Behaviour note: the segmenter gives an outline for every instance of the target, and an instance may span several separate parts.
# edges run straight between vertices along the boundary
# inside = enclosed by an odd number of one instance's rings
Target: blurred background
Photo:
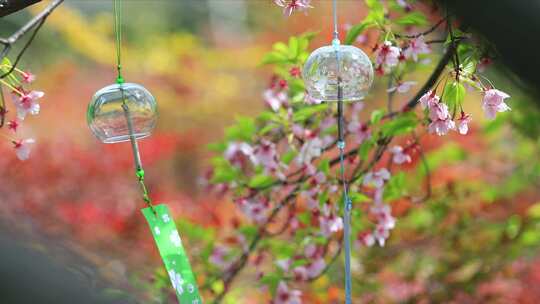
[[[119,302],[174,303],[155,245],[139,210],[143,206],[134,174],[129,143],[106,145],[95,139],[86,124],[86,108],[94,92],[115,81],[112,2],[99,0],[68,0],[49,17],[19,67],[38,75],[32,88],[45,91],[40,114],[25,120],[22,135],[36,139],[30,159],[23,162],[17,160],[8,141],[0,145],[0,221],[5,232],[24,245],[53,258],[76,273],[92,286],[116,298]],[[496,86],[510,94],[512,112],[491,122],[484,121],[480,106],[481,94],[469,93],[465,103],[474,120],[469,136],[427,137],[422,139],[432,169],[431,178],[437,197],[421,206],[410,206],[409,202],[393,202],[398,224],[389,241],[389,248],[372,249],[363,259],[377,261],[365,267],[378,270],[366,284],[366,290],[377,287],[380,292],[377,303],[415,302],[415,296],[429,288],[444,302],[467,303],[540,303],[540,257],[536,247],[540,242],[540,230],[536,221],[540,216],[540,178],[538,110],[521,84],[494,64],[487,73]],[[221,139],[224,128],[239,115],[253,115],[265,108],[261,93],[269,86],[271,70],[261,65],[261,60],[275,42],[309,31],[317,32],[312,48],[328,43],[331,35],[330,1],[316,1],[308,14],[299,13],[293,18],[284,18],[280,8],[268,0],[125,0],[124,8],[123,66],[126,80],[143,85],[153,93],[159,103],[159,119],[154,135],[140,142],[147,183],[154,201],[167,203],[172,210],[200,281],[206,262],[197,259],[198,241],[223,236],[234,229],[229,220],[235,212],[230,201],[207,192],[201,184],[211,156],[206,144]],[[334,303],[339,297],[332,292],[341,281],[341,276],[330,273],[303,290],[311,295],[307,303]],[[226,303],[262,303],[258,286],[249,279],[256,274],[247,268]],[[1,19],[0,36],[7,36],[44,8],[44,3]],[[342,25],[355,24],[367,14],[361,1],[340,1]],[[435,63],[427,64],[412,75],[420,84],[428,76]],[[358,45],[371,55],[373,44],[369,41]],[[414,161],[407,169],[415,177],[420,169]],[[375,84],[374,95],[385,92],[385,84]],[[384,103],[383,98],[371,98],[369,107]],[[432,57],[435,62],[442,52],[435,48]],[[441,278],[434,286],[427,284],[434,277]]]

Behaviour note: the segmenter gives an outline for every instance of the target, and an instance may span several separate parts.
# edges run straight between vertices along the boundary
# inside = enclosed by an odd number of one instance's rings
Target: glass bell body
[[[305,84],[307,94],[314,99],[324,101],[338,101],[338,77],[340,74],[343,97],[343,101],[355,101],[363,99],[367,93],[373,81],[373,69],[372,64],[368,56],[361,50],[353,46],[345,45],[339,45],[337,50],[332,46],[324,46],[314,51],[308,58],[304,66],[302,74]]]
[[[128,119],[130,120],[135,138],[143,138],[149,136],[154,128],[157,120],[157,105],[155,99],[149,91],[140,85],[131,83],[125,83],[121,84],[114,84],[103,88],[95,93],[88,107],[87,116],[87,122],[94,135],[104,143],[116,143],[130,140],[130,133]]]

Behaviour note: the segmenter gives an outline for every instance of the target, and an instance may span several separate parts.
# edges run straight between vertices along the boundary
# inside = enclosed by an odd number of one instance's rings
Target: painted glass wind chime
[[[351,242],[350,238],[352,202],[348,194],[348,186],[345,174],[344,157],[345,144],[344,131],[343,102],[348,101],[359,101],[365,97],[373,81],[373,68],[369,57],[360,49],[353,46],[340,44],[338,28],[337,9],[337,0],[333,0],[333,13],[334,27],[332,45],[319,48],[310,54],[304,66],[302,76],[305,82],[306,94],[315,99],[328,102],[337,102],[337,109],[338,137],[337,146],[340,158],[340,176],[343,186],[343,221],[344,225],[343,248],[345,259],[345,298],[347,304],[352,304],[351,251]]]
[[[172,216],[167,206],[162,204],[154,205],[149,196],[144,180],[145,176],[141,161],[137,140],[149,136],[154,128],[157,120],[157,104],[150,92],[142,86],[137,84],[124,82],[121,63],[122,17],[121,0],[114,0],[114,13],[116,41],[117,75],[116,83],[103,88],[95,93],[87,110],[87,121],[90,128],[96,137],[105,143],[131,142],[137,178],[142,191],[143,199],[148,207],[141,209],[151,229],[152,233],[180,304],[202,304],[195,278]]]

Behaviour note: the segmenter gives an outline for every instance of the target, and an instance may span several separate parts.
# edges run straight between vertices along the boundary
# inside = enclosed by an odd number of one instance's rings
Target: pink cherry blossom
[[[325,269],[326,265],[326,264],[325,260],[321,257],[320,257],[311,262],[306,266],[307,274],[308,278],[312,278],[316,277]]]
[[[461,113],[461,117],[457,120],[457,129],[460,134],[464,135],[468,133],[468,124],[470,123],[471,119],[471,115],[469,114],[467,114],[462,111]]]
[[[356,144],[360,144],[371,137],[371,133],[369,129],[366,124],[362,124],[362,123],[355,119],[354,119],[348,124],[347,129],[351,134]]]
[[[306,267],[307,266],[298,266],[293,269],[293,275],[295,280],[298,281],[305,281],[309,279],[308,275],[308,271]]]
[[[292,263],[291,259],[282,259],[275,262],[275,264],[282,270],[286,272],[287,271],[288,271]]]
[[[433,105],[438,104],[440,99],[439,96],[436,95],[434,91],[430,90],[422,96],[419,100],[420,103],[423,109],[429,108]]]
[[[440,102],[438,103],[432,104],[429,109],[429,116],[432,121],[439,120],[444,120],[448,119],[450,115],[449,116],[448,106],[445,104]]]
[[[45,95],[40,91],[32,91],[28,93],[23,93],[18,99],[14,100],[17,111],[17,115],[20,120],[24,120],[27,114],[35,115],[39,114],[40,106],[37,100]]]
[[[363,185],[366,186],[372,186],[376,188],[380,188],[383,187],[384,183],[390,179],[390,172],[385,168],[381,168],[380,170],[376,171],[371,171],[366,174],[363,180]]]
[[[281,107],[286,105],[288,101],[288,97],[286,92],[284,91],[278,91],[275,89],[266,89],[263,94],[263,98],[266,104],[268,104],[273,111],[278,112]]]
[[[253,148],[248,144],[244,142],[231,142],[224,153],[224,156],[232,165],[243,168],[246,164],[246,161],[249,160],[255,163],[256,161],[253,152]]]
[[[385,227],[381,225],[377,225],[373,233],[373,236],[379,245],[379,246],[384,247],[386,240],[389,236],[389,230],[385,228]]]
[[[275,4],[279,6],[284,8],[284,15],[287,16],[291,16],[294,11],[296,10],[301,11],[305,11],[309,8],[313,8],[310,4],[311,0],[274,0]]]
[[[417,83],[418,82],[412,81],[407,81],[403,82],[400,82],[395,86],[388,89],[387,92],[393,92],[395,91],[399,93],[405,93],[409,91],[411,87]]]
[[[409,154],[404,153],[404,149],[400,146],[393,146],[390,150],[391,155],[392,153],[392,161],[396,164],[410,163],[411,162],[411,158]]]
[[[15,133],[20,125],[18,121],[16,120],[12,120],[7,123],[8,129],[13,130]]]
[[[23,79],[23,82],[28,83],[33,83],[31,82],[35,81],[36,77],[35,75],[28,71],[24,72],[22,72],[21,75]]]
[[[296,162],[301,165],[303,164],[307,164],[311,163],[312,159],[320,156],[322,152],[323,147],[323,143],[321,139],[317,137],[308,140],[304,142],[296,159]]]
[[[392,45],[392,43],[386,40],[381,46],[377,48],[376,53],[376,64],[380,70],[383,74],[388,72],[391,68],[395,66],[399,63],[399,59],[401,52],[400,48]]]
[[[395,226],[396,220],[391,214],[391,207],[387,204],[379,204],[377,205],[376,205],[371,208],[371,212],[377,217],[378,223],[381,227],[383,227],[388,230],[393,229]]]
[[[315,98],[306,93],[305,92],[304,101],[305,103],[311,105],[321,104],[322,102],[322,100],[318,99]]]
[[[417,38],[413,38],[415,39],[410,40],[409,45],[404,51],[404,54],[406,58],[410,58],[412,57],[414,61],[418,61],[418,55],[422,54],[426,54],[431,52],[430,48],[425,42],[424,36],[420,36]]]
[[[266,199],[253,198],[239,198],[236,202],[242,212],[250,219],[257,223],[263,223],[266,219],[266,215],[269,205]]]
[[[231,263],[225,260],[225,258],[230,251],[231,250],[227,247],[220,245],[217,246],[216,245],[209,259],[209,262],[214,265],[223,270],[228,268],[231,264]]]
[[[16,155],[18,159],[23,161],[28,159],[30,154],[30,145],[35,143],[35,140],[31,138],[22,140],[15,141],[13,142]]]
[[[328,237],[337,232],[343,229],[343,221],[341,217],[335,215],[335,214],[331,214],[327,216],[322,216],[319,218],[321,233],[324,236]]]
[[[429,115],[431,122],[429,126],[428,125],[428,130],[430,133],[434,133],[440,136],[446,135],[450,130],[455,130],[455,122],[451,118],[448,110],[448,106],[443,103],[439,102],[437,103],[432,103],[429,107]]]
[[[262,140],[260,145],[256,146],[253,150],[253,160],[255,165],[262,165],[264,168],[266,173],[270,173],[275,175],[282,180],[287,177],[282,173],[281,169],[287,167],[278,161],[278,158],[276,149],[275,144],[267,140]]]
[[[273,303],[274,304],[300,304],[302,303],[301,298],[302,292],[298,290],[289,290],[289,288],[285,282],[284,281],[280,281],[277,288],[275,297]]]
[[[497,112],[503,112],[511,110],[509,106],[503,100],[511,96],[499,90],[495,89],[491,89],[486,91],[485,90],[482,107],[484,111],[485,115],[488,119],[495,119]]]
[[[438,136],[442,136],[447,134],[450,130],[455,130],[455,122],[453,121],[449,118],[448,118],[444,120],[436,120],[431,122],[428,127],[428,131],[431,133],[437,134]]]
[[[367,231],[363,232],[359,232],[357,240],[359,245],[361,246],[370,247],[374,245],[375,241],[373,234]]]

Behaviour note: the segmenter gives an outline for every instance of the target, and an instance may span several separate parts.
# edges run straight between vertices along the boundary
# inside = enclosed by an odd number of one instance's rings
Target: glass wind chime
[[[344,227],[343,246],[345,258],[345,298],[347,304],[352,304],[351,253],[351,242],[350,238],[352,202],[348,194],[348,185],[345,177],[344,158],[345,143],[344,134],[343,101],[359,101],[365,97],[373,81],[373,68],[369,57],[361,50],[353,46],[340,45],[337,16],[337,0],[333,0],[333,12],[334,28],[332,45],[319,48],[310,54],[304,66],[302,76],[305,82],[306,94],[315,99],[330,102],[337,101],[338,131],[338,138],[337,145],[340,157],[340,173],[343,186],[343,219]]]
[[[137,140],[149,136],[154,128],[157,120],[157,107],[155,99],[147,89],[140,85],[132,83],[125,83],[122,76],[121,55],[121,0],[114,0],[114,6],[117,65],[117,78],[116,83],[103,88],[95,93],[88,107],[87,116],[88,125],[96,137],[104,143],[114,143],[130,141],[133,153],[137,179],[142,190],[143,199],[148,206],[141,210],[149,225],[179,302],[183,304],[198,304],[202,303],[190,264],[171,214],[166,205],[154,205],[149,196],[144,180],[144,173],[139,152]]]

